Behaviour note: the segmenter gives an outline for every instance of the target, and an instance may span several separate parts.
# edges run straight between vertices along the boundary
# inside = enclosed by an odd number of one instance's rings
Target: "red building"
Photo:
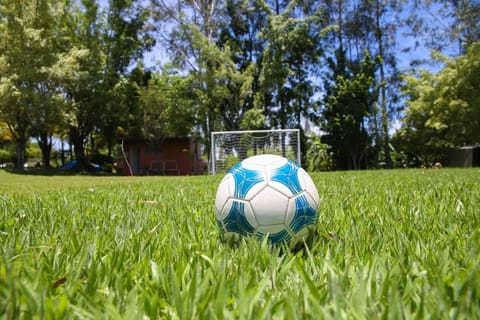
[[[123,146],[124,156],[122,160],[118,162],[118,166],[117,173],[124,175],[196,175],[203,174],[206,168],[205,162],[201,159],[201,146],[192,137],[181,137],[177,138],[166,138],[160,145],[146,140],[136,140],[124,141]]]

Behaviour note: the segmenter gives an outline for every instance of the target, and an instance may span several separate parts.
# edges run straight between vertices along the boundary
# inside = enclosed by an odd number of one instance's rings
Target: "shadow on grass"
[[[4,168],[0,169],[12,174],[24,175],[41,176],[80,176],[78,175],[87,176],[114,176],[115,174],[104,171],[96,170],[85,170],[73,169],[67,170],[56,168],[26,168],[22,169],[14,168]]]

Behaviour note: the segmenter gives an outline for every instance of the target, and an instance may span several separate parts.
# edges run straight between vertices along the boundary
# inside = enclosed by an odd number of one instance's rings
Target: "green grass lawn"
[[[0,170],[0,318],[11,319],[25,318],[48,319],[76,318],[87,319],[375,319],[480,319],[480,169],[421,170],[408,170],[318,173],[312,174],[322,200],[317,238],[311,248],[295,253],[285,252],[249,237],[233,247],[219,240],[219,230],[214,220],[213,203],[220,176],[184,177],[116,177],[19,175]]]

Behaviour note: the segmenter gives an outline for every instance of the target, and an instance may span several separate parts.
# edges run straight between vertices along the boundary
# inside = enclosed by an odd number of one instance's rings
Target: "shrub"
[[[0,149],[0,163],[6,163],[10,162],[15,163],[16,159],[15,153],[9,150],[4,149]]]

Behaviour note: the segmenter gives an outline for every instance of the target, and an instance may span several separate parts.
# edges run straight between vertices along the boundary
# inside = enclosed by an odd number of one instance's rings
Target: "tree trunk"
[[[16,145],[16,168],[20,170],[23,170],[26,159],[26,148],[27,140],[23,135],[17,140]]]
[[[11,123],[7,123],[10,132],[14,138],[15,143],[16,157],[16,168],[23,171],[26,158],[26,146],[28,141],[27,126],[21,121],[17,121],[18,125],[16,126],[12,125]]]
[[[81,171],[90,169],[89,168],[89,164],[87,161],[85,154],[85,142],[87,137],[83,134],[81,133],[77,127],[71,127],[70,130],[70,139],[73,145],[74,152],[76,161],[77,161],[77,170]]]
[[[37,141],[42,153],[42,157],[43,167],[45,168],[49,168],[52,166],[50,165],[52,146],[52,138],[45,133],[46,134],[41,134],[37,139]]]
[[[384,66],[385,62],[383,60],[384,58],[384,52],[383,35],[381,26],[380,22],[381,14],[381,10],[379,0],[377,0],[375,5],[376,15],[376,35],[378,46],[378,52],[382,60],[379,65],[380,77],[380,83],[381,123],[383,134],[383,148],[385,159],[385,164],[387,168],[392,168],[392,163],[390,155],[389,141],[388,130],[388,114],[386,98],[386,83]]]

